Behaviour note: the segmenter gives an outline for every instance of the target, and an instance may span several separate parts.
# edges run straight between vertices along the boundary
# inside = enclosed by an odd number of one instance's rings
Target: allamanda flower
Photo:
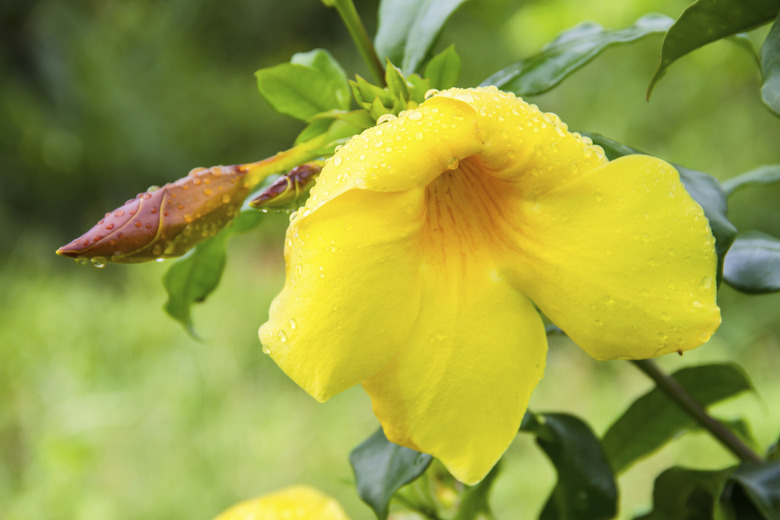
[[[675,169],[657,158],[635,155],[608,162],[601,150],[553,116],[494,88],[445,90],[392,121],[370,128],[344,145],[325,166],[305,206],[292,218],[285,240],[286,281],[259,333],[264,349],[293,380],[319,401],[361,382],[389,440],[439,458],[457,479],[470,484],[480,481],[501,456],[515,436],[533,390],[543,375],[547,343],[539,309],[595,359],[644,358],[693,348],[707,341],[720,323],[715,284],[716,260],[713,237],[701,208],[686,192]]]
[[[336,501],[311,487],[303,485],[296,485],[237,504],[220,514],[215,520],[349,520],[342,508]]]

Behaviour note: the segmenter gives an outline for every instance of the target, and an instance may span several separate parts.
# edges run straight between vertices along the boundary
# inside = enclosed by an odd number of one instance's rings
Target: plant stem
[[[324,4],[331,7],[335,7],[347,28],[361,55],[378,82],[385,87],[385,73],[384,68],[367,33],[354,5],[352,0],[322,0]]]
[[[731,431],[707,412],[703,405],[696,400],[690,393],[675,380],[660,369],[657,364],[650,360],[633,360],[632,363],[649,377],[681,408],[694,419],[725,447],[744,462],[749,461],[763,464],[763,458],[756,453]]]

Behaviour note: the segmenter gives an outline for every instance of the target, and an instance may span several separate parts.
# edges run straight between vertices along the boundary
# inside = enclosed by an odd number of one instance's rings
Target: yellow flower
[[[444,91],[394,120],[369,129],[352,139],[326,164],[305,206],[292,219],[285,239],[286,282],[259,334],[265,351],[300,386],[321,402],[360,382],[372,399],[374,411],[391,441],[438,457],[458,480],[471,484],[482,479],[514,439],[532,391],[543,375],[547,343],[539,309],[595,359],[644,358],[690,349],[707,341],[720,323],[715,284],[716,260],[714,240],[701,207],[686,193],[675,169],[657,158],[635,155],[608,162],[600,148],[568,129],[558,118],[495,88]]]
[[[299,485],[289,487],[279,491],[237,504],[219,515],[213,520],[349,520],[341,507],[337,502],[313,488],[306,486]]]

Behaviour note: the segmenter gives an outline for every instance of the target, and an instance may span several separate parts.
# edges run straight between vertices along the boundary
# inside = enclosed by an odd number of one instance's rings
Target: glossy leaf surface
[[[726,256],[724,267],[724,280],[733,287],[743,292],[750,293],[768,293],[780,291],[780,239],[758,232],[748,232],[738,236],[733,245]]]
[[[333,110],[348,110],[350,101],[349,90],[344,71],[327,51],[319,49],[309,53],[295,54],[292,62],[258,70],[255,74],[259,91],[273,108],[280,113],[305,121],[322,112]]]
[[[613,518],[617,512],[617,490],[613,473],[605,456],[600,443],[587,424],[574,416],[563,414],[546,414],[536,415],[527,413],[520,430],[534,433],[537,437],[537,442],[553,464],[557,473],[557,483],[540,516],[541,520],[592,520]]]
[[[661,389],[656,387],[634,401],[622,416],[618,418],[605,434],[603,440],[604,450],[614,471],[619,474],[635,462],[659,449],[682,433],[697,427],[695,421],[675,404]],[[680,369],[671,376],[705,407],[751,389],[752,385],[745,375],[736,365],[720,364],[698,366]]]
[[[652,13],[641,18],[631,27],[620,30],[608,30],[593,22],[584,22],[565,32],[538,53],[501,70],[484,81],[481,85],[496,85],[500,90],[510,91],[521,96],[537,95],[550,90],[571,74],[589,62],[610,46],[633,42],[654,34],[662,34],[672,25],[672,18]]]
[[[424,77],[430,81],[430,87],[442,90],[456,86],[461,70],[461,60],[455,49],[454,45],[451,45],[443,51],[432,58],[425,67]]]
[[[382,0],[379,7],[377,35],[374,42],[377,51],[381,59],[387,59],[396,64],[400,64],[405,74],[416,72],[422,64],[446,22],[456,9],[467,0]]]
[[[218,286],[226,263],[226,240],[232,234],[247,231],[257,226],[261,220],[262,214],[255,210],[248,210],[240,213],[230,228],[198,245],[186,256],[174,262],[163,277],[163,284],[168,295],[164,308],[169,315],[182,324],[191,335],[197,338],[191,315],[192,306],[205,300]]]
[[[655,85],[665,73],[670,65],[684,55],[707,44],[732,35],[755,28],[776,18],[780,9],[780,0],[698,0],[686,9],[670,29],[664,39],[660,63],[648,87],[648,98]]]
[[[780,518],[780,460],[764,464],[744,464],[735,471],[732,478],[743,490],[756,509],[762,514],[764,519],[775,519]]]
[[[761,91],[762,98],[764,102],[775,114],[780,115],[780,16],[775,21],[761,49],[761,62],[764,79]]]
[[[704,471],[675,467],[665,471],[656,478],[653,493],[653,509],[651,513],[636,518],[636,520],[709,520],[717,517],[716,512],[721,495],[733,468],[713,471]]]
[[[353,450],[349,458],[355,475],[357,488],[360,498],[373,509],[379,519],[383,519],[387,517],[390,501],[394,493],[423,474],[432,461],[432,457],[395,444],[388,441],[381,428],[369,438]]]
[[[752,186],[769,185],[780,182],[780,164],[762,166],[737,176],[722,183],[723,190],[729,198],[735,192],[741,189]]]

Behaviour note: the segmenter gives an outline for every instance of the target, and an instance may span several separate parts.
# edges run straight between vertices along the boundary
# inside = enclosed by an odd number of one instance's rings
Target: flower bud
[[[252,165],[235,165],[193,169],[187,176],[165,185],[139,194],[114,211],[110,212],[85,234],[57,250],[57,255],[73,257],[81,263],[91,260],[94,265],[101,265],[108,261],[119,263],[135,263],[180,256],[203,240],[215,235],[232,221],[239,210],[251,187],[247,181],[247,173]]]
[[[250,202],[251,207],[262,210],[273,209],[277,210],[288,209],[293,209],[302,204],[310,189],[313,185],[323,166],[315,161],[299,165],[280,177],[257,197]]]

